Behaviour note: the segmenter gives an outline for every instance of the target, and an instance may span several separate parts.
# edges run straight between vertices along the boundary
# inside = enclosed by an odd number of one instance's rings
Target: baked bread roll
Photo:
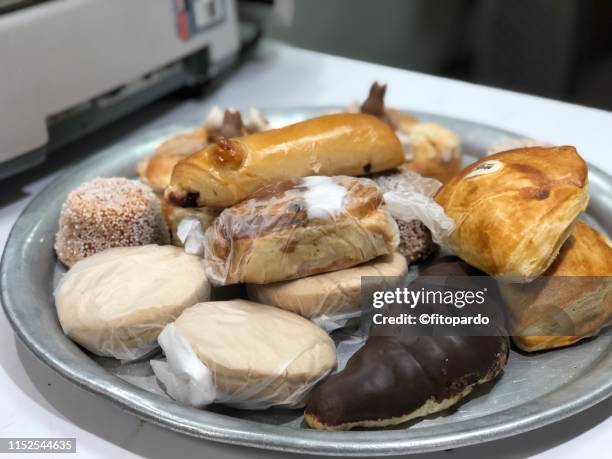
[[[165,141],[156,148],[152,155],[139,162],[137,166],[137,172],[141,179],[148,184],[158,193],[162,193],[169,184],[174,166],[181,160],[203,149],[209,144],[217,141],[219,137],[233,138],[268,129],[270,125],[260,112],[253,108],[250,109],[246,124],[243,123],[240,112],[230,109],[223,112],[216,106],[211,109],[206,119],[203,126],[188,132],[179,134]]]
[[[402,146],[391,128],[381,121],[372,116],[360,114],[336,114],[315,118],[284,127],[234,139],[221,139],[216,143],[178,163],[173,172],[171,184],[165,193],[169,200],[184,207],[228,207],[247,198],[262,187],[283,180],[313,175],[343,175],[358,176],[394,168],[403,162]]]
[[[296,407],[303,406],[303,402],[312,387],[329,373],[336,366],[336,356],[334,343],[324,331],[300,316],[269,306],[241,300],[202,303],[185,310],[176,321],[165,329],[159,340],[167,358],[167,363],[153,361],[152,366],[155,373],[172,397],[184,403],[201,407],[213,402],[246,409],[265,409],[272,406]]]
[[[377,117],[394,129],[405,151],[406,162],[400,168],[416,172],[426,177],[435,178],[444,184],[461,169],[461,149],[460,140],[456,134],[449,129],[436,123],[422,122],[412,115],[385,106],[384,99],[387,87],[374,82],[371,87],[368,96],[362,104],[352,104],[346,111],[366,113]]]
[[[411,127],[405,144],[406,154],[406,163],[400,167],[419,173],[423,176],[433,178],[445,184],[461,170],[461,150],[460,141],[457,135],[449,129],[436,123],[424,122],[418,122]]]
[[[360,310],[361,280],[363,276],[396,277],[404,277],[407,272],[407,263],[405,258],[397,252],[355,267],[283,282],[259,285],[253,284],[248,285],[248,298],[261,303],[272,305],[308,318],[337,314]]]
[[[538,147],[520,149],[499,153],[482,159],[466,168],[438,191],[435,198],[455,224],[455,228],[448,238],[447,245],[466,262],[495,277],[511,281],[528,282],[542,274],[551,264],[569,235],[578,216],[588,206],[587,165],[572,146],[546,148]]]
[[[163,193],[164,189],[169,185],[172,172],[176,164],[181,160],[203,149],[208,143],[208,132],[206,128],[201,127],[192,131],[179,134],[165,141],[156,148],[152,155],[139,163],[137,167],[137,171],[141,179],[148,184],[158,193]]]
[[[544,350],[567,346],[587,337],[597,335],[602,328],[612,324],[612,244],[608,239],[583,222],[578,221],[571,235],[563,246],[558,256],[543,276],[528,284],[501,284],[500,289],[507,307],[513,339],[517,346],[528,352]]]
[[[385,207],[380,189],[372,180],[344,176],[332,177],[315,176],[284,181],[263,189],[251,198],[224,210],[205,233],[204,250],[208,278],[217,286],[244,282],[259,284],[282,281],[347,268],[395,251],[399,240],[397,225]]]
[[[93,255],[77,263],[63,276],[54,293],[59,321],[65,333],[72,339],[96,355],[113,357],[124,360],[132,360],[143,356],[157,347],[157,337],[165,325],[174,321],[184,309],[196,303],[209,300],[210,286],[205,276],[203,264],[199,258],[184,253],[182,249],[171,246],[148,245],[139,247],[113,248]]]

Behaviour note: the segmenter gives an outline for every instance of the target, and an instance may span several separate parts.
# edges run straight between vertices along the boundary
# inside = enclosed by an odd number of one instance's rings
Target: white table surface
[[[0,203],[0,244],[3,249],[9,231],[20,212],[33,196],[68,164],[96,150],[126,137],[138,130],[164,125],[178,120],[203,118],[212,105],[244,107],[271,107],[344,104],[353,99],[362,98],[373,80],[389,83],[387,101],[393,106],[437,113],[489,124],[554,143],[575,145],[586,160],[612,174],[612,113],[531,96],[296,49],[272,42],[266,42],[240,68],[202,100],[159,103],[57,153],[44,165],[1,184]],[[17,340],[4,316],[0,316],[0,437],[76,437],[79,456],[100,458],[139,457],[161,458],[174,457],[190,458],[287,457],[287,455],[208,442],[177,434],[141,421],[104,401],[68,383],[40,362]],[[445,452],[427,454],[427,458],[472,457],[602,457],[610,452],[612,433],[612,398],[582,413],[553,425],[507,439]]]

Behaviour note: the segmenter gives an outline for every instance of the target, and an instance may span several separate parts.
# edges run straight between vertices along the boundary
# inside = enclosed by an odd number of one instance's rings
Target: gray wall
[[[470,4],[470,0],[294,0],[293,24],[289,27],[281,25],[278,21],[268,20],[265,28],[268,36],[285,40],[297,46],[389,65],[429,72],[437,71],[462,42],[461,38],[469,31],[469,22],[466,17],[466,5]],[[286,2],[291,0],[277,0],[277,2]]]

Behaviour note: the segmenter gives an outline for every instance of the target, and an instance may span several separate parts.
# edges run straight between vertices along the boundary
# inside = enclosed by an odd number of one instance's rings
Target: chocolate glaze
[[[411,336],[407,333],[393,336],[370,336],[363,347],[349,359],[344,370],[331,376],[313,391],[305,411],[320,422],[329,426],[338,426],[348,423],[370,420],[380,420],[404,416],[418,409],[432,397],[438,403],[459,394],[467,387],[486,377],[491,379],[501,371],[507,360],[509,345],[504,327],[496,325],[499,336]],[[437,262],[431,263],[423,269],[429,275],[441,276],[479,274],[477,270],[453,257],[445,257]]]
[[[366,99],[362,104],[360,108],[361,113],[369,114],[380,119],[395,129],[396,127],[388,115],[385,108],[384,99],[387,87],[386,85],[381,85],[376,82],[374,82],[370,88],[368,97]]]
[[[369,114],[380,118],[381,117],[385,116],[385,110],[384,99],[387,87],[386,85],[381,85],[377,83],[379,82],[374,82],[370,88],[368,96],[361,106],[359,110],[363,113]]]
[[[239,137],[246,134],[246,130],[243,123],[240,112],[236,111],[225,110],[224,115],[222,126],[220,130],[219,137],[223,137],[230,138]]]
[[[178,192],[172,191],[167,194],[167,199],[174,204],[180,207],[191,208],[198,207],[199,192]]]

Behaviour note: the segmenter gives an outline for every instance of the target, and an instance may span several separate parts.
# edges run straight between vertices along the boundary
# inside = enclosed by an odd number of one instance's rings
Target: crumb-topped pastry
[[[97,178],[82,184],[70,193],[63,205],[59,221],[59,229],[56,235],[55,247],[58,257],[65,265],[70,266],[82,259],[108,248],[134,246],[167,242],[168,231],[162,217],[159,200],[150,188],[138,181],[117,177],[112,178]]]

